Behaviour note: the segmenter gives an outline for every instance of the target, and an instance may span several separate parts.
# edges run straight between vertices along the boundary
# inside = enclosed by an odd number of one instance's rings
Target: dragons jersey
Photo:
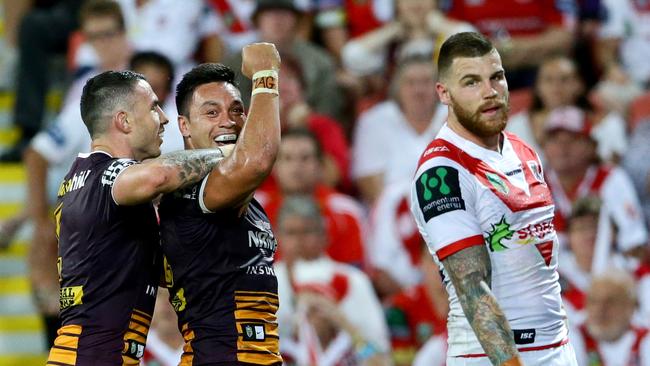
[[[544,181],[541,164],[535,152],[513,134],[503,133],[503,148],[501,153],[485,149],[459,136],[445,125],[421,157],[411,192],[411,208],[421,233],[434,257],[442,269],[450,303],[450,310],[448,318],[449,356],[481,357],[484,353],[464,314],[453,286],[441,262],[447,257],[463,249],[476,245],[485,245],[489,253],[492,268],[491,289],[513,330],[515,341],[521,351],[551,348],[567,342],[566,316],[562,306],[557,269],[558,241],[552,224],[554,208],[550,192]]]
[[[139,365],[139,360],[142,356],[153,311],[162,265],[158,227],[154,209],[151,203],[134,206],[117,206],[112,195],[112,187],[117,176],[136,161],[125,159],[116,159],[103,152],[96,152],[89,154],[79,154],[58,190],[58,200],[55,211],[56,231],[59,240],[58,261],[61,288],[60,293],[60,314],[62,325],[48,358],[47,365]]]
[[[252,200],[240,216],[239,209],[230,208],[211,213],[203,204],[203,191],[207,178],[203,182],[163,197],[159,209],[163,249],[168,262],[166,277],[170,287],[171,301],[178,315],[180,329],[186,342],[180,365],[222,364],[227,365],[279,365],[283,362],[279,352],[279,340],[276,313],[278,309],[277,281],[273,267],[273,259],[277,243],[266,214],[257,200]]]

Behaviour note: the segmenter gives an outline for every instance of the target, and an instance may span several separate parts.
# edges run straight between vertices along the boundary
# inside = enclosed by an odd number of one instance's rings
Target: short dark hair
[[[480,57],[485,55],[495,49],[489,39],[479,33],[473,32],[463,32],[453,35],[444,42],[439,51],[438,64],[438,71],[440,76],[444,76],[452,64],[454,59],[460,57]]]
[[[229,83],[237,87],[235,80],[235,74],[233,70],[223,64],[213,63],[205,63],[195,67],[184,75],[182,79],[176,88],[176,104],[179,115],[189,116],[189,104],[194,92],[196,88],[204,84],[215,82],[224,82]]]
[[[121,31],[125,31],[125,20],[120,6],[115,0],[89,0],[84,3],[81,8],[79,13],[79,17],[81,24],[89,18],[98,17],[112,17],[118,22],[119,30]]]
[[[173,85],[173,81],[175,73],[175,70],[173,65],[169,58],[162,54],[154,51],[146,51],[142,52],[138,52],[133,55],[130,60],[130,69],[134,70],[145,65],[153,65],[162,69],[167,73],[168,77],[168,81],[167,90],[171,92]]]
[[[80,105],[81,116],[92,138],[105,131],[106,126],[105,121],[106,114],[111,112],[119,105],[125,103],[127,98],[131,96],[138,82],[145,79],[143,75],[130,71],[106,71],[89,79],[84,86],[81,98]]]
[[[319,161],[323,159],[323,153],[322,146],[316,135],[313,132],[306,128],[300,127],[295,127],[282,132],[282,141],[291,138],[305,138],[310,140],[314,143],[316,157]]]
[[[580,198],[573,204],[572,209],[570,220],[581,217],[590,216],[594,216],[598,217],[601,209],[602,204],[602,200],[597,196],[589,195],[584,197]]]

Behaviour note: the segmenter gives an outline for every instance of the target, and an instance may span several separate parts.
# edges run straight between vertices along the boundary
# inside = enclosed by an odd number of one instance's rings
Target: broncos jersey
[[[554,206],[549,189],[544,180],[541,163],[533,150],[513,134],[503,133],[503,148],[501,153],[485,149],[461,137],[445,125],[423,154],[411,190],[411,209],[422,235],[435,259],[442,268],[450,302],[450,309],[448,317],[449,357],[485,357],[484,352],[466,318],[454,288],[441,262],[449,256],[474,245],[485,245],[489,253],[492,268],[491,289],[513,330],[515,342],[521,352],[557,347],[567,342],[567,330],[558,281],[557,265],[558,241],[553,225]]]
[[[114,200],[112,194],[113,183],[120,173],[137,162],[127,159],[115,159],[106,153],[97,151],[90,154],[79,154],[58,190],[58,199],[55,210],[56,232],[59,241],[58,256],[58,267],[61,287],[60,294],[60,316],[62,324],[48,358],[47,365],[139,365],[139,358],[143,356],[146,339],[154,308],[157,285],[159,281],[162,266],[159,233],[155,212],[152,203],[130,206],[119,206]]]
[[[181,365],[281,365],[276,314],[279,304],[277,292],[277,280],[272,266],[277,244],[267,216],[257,200],[252,200],[241,215],[238,209],[226,209],[211,213],[203,203],[202,197],[207,178],[203,182],[163,197],[159,209],[163,250],[167,260],[166,277],[170,287],[170,299],[179,317],[179,328],[185,340],[184,352],[181,359]]]

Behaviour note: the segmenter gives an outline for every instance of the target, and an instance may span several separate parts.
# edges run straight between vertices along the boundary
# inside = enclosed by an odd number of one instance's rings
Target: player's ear
[[[188,118],[182,115],[178,115],[177,120],[177,124],[178,122],[179,129],[183,138],[187,138],[191,137],[191,135],[189,127],[189,123],[190,123]]]
[[[124,111],[120,111],[113,115],[113,123],[117,130],[127,134],[131,132],[133,127],[129,121],[127,113]]]
[[[440,102],[446,105],[450,105],[451,103],[451,99],[448,88],[447,87],[443,82],[437,82],[436,85],[436,91]]]

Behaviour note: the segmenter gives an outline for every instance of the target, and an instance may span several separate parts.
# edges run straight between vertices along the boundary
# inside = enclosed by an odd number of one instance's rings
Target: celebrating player
[[[171,283],[171,301],[179,317],[179,327],[186,342],[181,360],[181,365],[281,365],[276,314],[278,307],[277,282],[272,265],[277,243],[264,210],[252,196],[254,191],[271,171],[280,143],[278,84],[279,55],[273,44],[257,43],[243,49],[242,72],[253,81],[250,114],[246,117],[240,92],[233,83],[234,72],[221,64],[203,64],[186,73],[177,88],[177,104],[180,130],[184,137],[187,149],[216,147],[236,144],[231,154],[201,182],[176,193],[163,196],[160,207],[163,249],[169,264],[166,277]]]
[[[84,87],[81,99],[81,115],[92,139],[91,154],[79,154],[60,187],[55,212],[56,232],[59,242],[60,317],[62,324],[48,358],[47,365],[139,365],[139,358],[143,355],[146,338],[153,311],[161,266],[156,215],[151,200],[159,195],[199,181],[215,166],[222,156],[220,148],[193,152],[181,151],[143,162],[138,162],[159,156],[166,117],[160,108],[158,98],[142,75],[127,71],[120,72],[108,71],[91,78]]]

